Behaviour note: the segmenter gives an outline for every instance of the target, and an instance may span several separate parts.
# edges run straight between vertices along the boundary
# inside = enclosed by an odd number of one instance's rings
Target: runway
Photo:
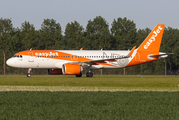
[[[179,78],[179,76],[165,76],[167,77],[163,76],[165,77],[159,76],[154,77],[156,76],[149,76],[151,77],[147,76],[142,76],[138,77],[140,76],[133,77],[135,76],[130,77],[126,76],[127,77],[124,76],[120,77],[122,76],[118,77],[117,76],[113,77],[105,77],[101,76],[97,77],[98,76],[92,77],[87,77],[83,76],[85,77],[78,77],[79,79],[82,78],[92,78],[90,79],[95,78]],[[28,79],[33,78],[77,78],[75,76],[71,76],[67,77],[69,76],[65,77],[32,77],[34,76],[31,77]],[[25,76],[23,77],[12,77],[9,76],[5,77],[0,77],[1,78],[29,78]]]

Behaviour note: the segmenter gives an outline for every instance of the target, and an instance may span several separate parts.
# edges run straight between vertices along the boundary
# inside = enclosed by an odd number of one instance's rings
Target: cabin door
[[[34,62],[34,59],[33,52],[29,52],[28,55],[28,62]]]

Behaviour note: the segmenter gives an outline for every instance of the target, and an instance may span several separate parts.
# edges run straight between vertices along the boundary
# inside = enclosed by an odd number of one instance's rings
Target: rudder
[[[156,26],[147,37],[140,46],[139,46],[137,51],[145,51],[143,52],[147,51],[146,52],[148,51],[159,52],[160,47],[162,38],[165,25],[166,24],[160,24],[156,25]]]

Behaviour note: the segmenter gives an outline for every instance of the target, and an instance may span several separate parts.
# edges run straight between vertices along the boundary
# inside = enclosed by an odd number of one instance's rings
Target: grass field
[[[174,76],[168,77],[170,76],[141,76],[143,77],[135,76],[126,76],[124,79],[124,76],[111,76],[107,75],[109,76],[96,76],[93,78],[81,77],[83,78],[77,78],[73,76],[34,76],[31,78],[27,78],[24,76],[11,76],[5,77],[0,78],[0,91],[6,91],[6,88],[9,92],[12,88],[12,92],[14,90],[27,90],[34,89],[31,91],[45,91],[43,90],[50,91],[178,91],[179,89],[179,79]]]
[[[29,119],[36,120],[92,120],[136,120],[134,119],[141,120],[179,120],[179,93],[177,92],[116,92],[26,92],[0,92],[0,119],[5,120],[5,119],[10,120],[10,119],[17,120],[15,119],[24,120]]]
[[[32,76],[31,78],[27,78],[24,76],[12,76],[0,76],[0,119],[31,119],[46,120],[44,119],[57,120],[61,119],[76,120],[90,119],[99,120],[114,120],[112,119],[121,120],[160,120],[179,120],[179,79],[175,76],[114,76],[94,76],[94,78],[88,78],[84,77],[80,78],[77,78],[73,76]]]

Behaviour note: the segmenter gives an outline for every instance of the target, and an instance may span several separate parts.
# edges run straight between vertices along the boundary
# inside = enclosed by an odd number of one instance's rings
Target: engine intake
[[[66,75],[80,75],[80,74],[83,70],[82,66],[81,66],[78,64],[70,64],[66,63],[68,64],[63,64],[62,67],[62,73]]]

